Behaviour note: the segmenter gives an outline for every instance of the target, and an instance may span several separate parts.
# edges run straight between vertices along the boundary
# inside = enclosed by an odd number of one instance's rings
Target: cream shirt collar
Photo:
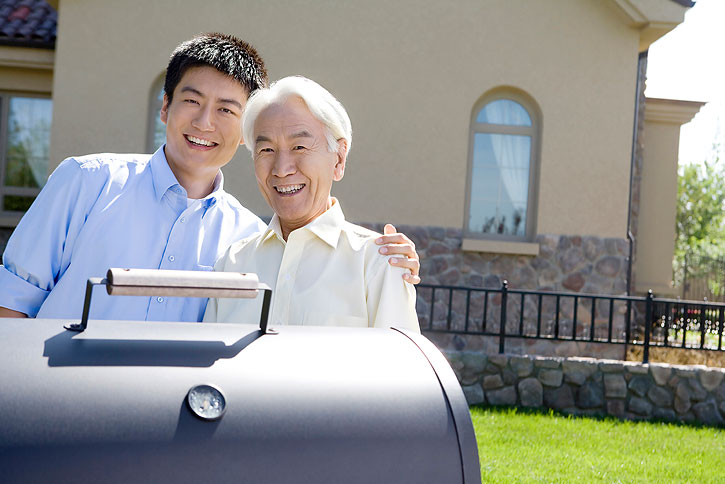
[[[305,226],[297,230],[307,231],[313,234],[333,248],[337,248],[338,243],[340,236],[346,225],[345,218],[339,203],[335,197],[330,197],[333,205],[321,215]],[[281,242],[286,245],[283,237],[278,215],[275,212],[267,228],[262,235],[261,240],[262,244],[274,236]]]

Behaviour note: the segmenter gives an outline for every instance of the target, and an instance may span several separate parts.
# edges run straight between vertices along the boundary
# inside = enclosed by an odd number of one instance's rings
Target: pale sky
[[[725,167],[725,0],[697,0],[696,4],[686,13],[684,22],[650,46],[648,58],[647,81],[645,94],[649,97],[708,102],[691,122],[681,128],[679,159],[681,164],[715,159],[713,144],[719,144],[720,165]]]

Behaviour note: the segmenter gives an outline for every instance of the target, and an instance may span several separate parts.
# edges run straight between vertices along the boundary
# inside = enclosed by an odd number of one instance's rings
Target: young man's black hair
[[[165,76],[164,91],[170,104],[175,89],[186,71],[190,68],[201,66],[210,66],[238,81],[250,94],[261,87],[266,87],[268,83],[267,72],[262,59],[254,47],[242,40],[230,35],[218,33],[207,33],[195,37],[182,43],[172,52]]]

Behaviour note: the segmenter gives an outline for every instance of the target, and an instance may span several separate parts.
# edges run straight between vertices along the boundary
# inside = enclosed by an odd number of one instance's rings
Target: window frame
[[[163,90],[164,87],[165,75],[161,74],[152,82],[149,98],[149,104],[148,121],[146,133],[146,150],[149,154],[154,152],[160,147],[155,145],[155,131],[156,123],[160,121],[160,110],[163,105],[163,99],[159,104],[158,97],[159,92]]]
[[[53,99],[51,95],[37,92],[27,92],[11,90],[0,90],[0,218],[2,226],[14,225],[21,219],[25,212],[5,210],[4,197],[7,196],[34,197],[38,196],[44,185],[38,188],[5,186],[5,181],[7,165],[8,122],[10,99],[15,97],[26,98],[49,99],[52,103]],[[45,181],[47,181],[49,174],[50,160],[49,158]],[[51,118],[51,129],[52,127],[52,116]]]
[[[532,98],[522,91],[511,88],[497,88],[486,93],[474,104],[469,123],[469,136],[467,162],[466,191],[463,232],[463,238],[482,241],[495,241],[520,243],[533,241],[537,232],[538,206],[538,193],[542,120],[541,112]],[[475,232],[470,230],[470,223],[473,174],[473,158],[475,139],[475,134],[501,134],[530,136],[531,141],[530,145],[529,176],[526,211],[526,226],[522,235],[517,235]],[[531,126],[502,125],[476,122],[478,115],[485,106],[497,100],[509,100],[517,103],[526,110],[531,120]]]

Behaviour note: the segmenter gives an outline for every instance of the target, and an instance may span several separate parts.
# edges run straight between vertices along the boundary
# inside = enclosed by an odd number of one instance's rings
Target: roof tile
[[[0,0],[0,44],[44,48],[54,48],[55,44],[57,28],[57,12],[44,0]]]

